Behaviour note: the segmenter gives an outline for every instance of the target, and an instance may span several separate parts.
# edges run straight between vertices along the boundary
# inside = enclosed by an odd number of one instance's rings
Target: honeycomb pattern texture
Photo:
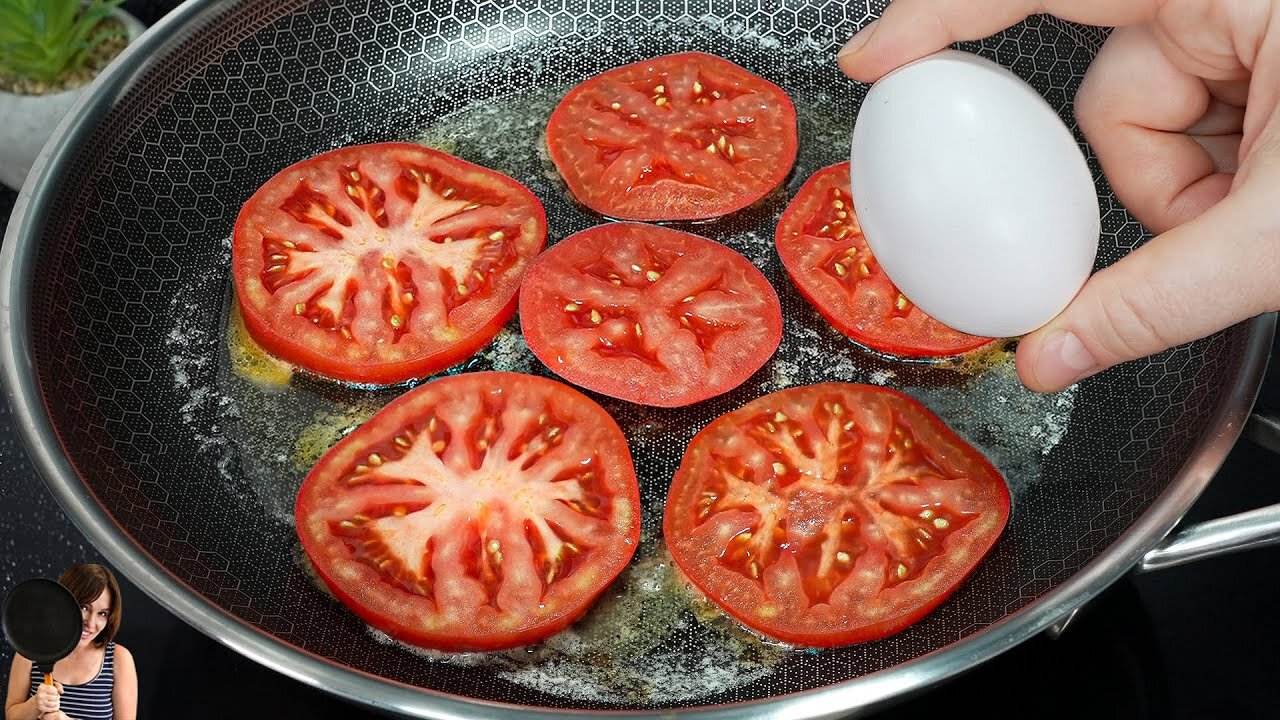
[[[978,408],[980,385],[951,369],[894,363],[865,353],[831,332],[791,286],[771,250],[772,228],[787,200],[814,170],[844,159],[852,119],[866,89],[844,79],[831,60],[841,43],[884,8],[879,1],[587,0],[328,3],[275,0],[211,6],[138,65],[133,81],[96,125],[51,202],[32,295],[35,361],[49,413],[79,477],[132,542],[209,603],[289,647],[412,686],[476,698],[554,707],[643,709],[752,700],[827,685],[881,670],[961,640],[1028,605],[1096,559],[1158,498],[1191,455],[1237,371],[1247,332],[1240,328],[1105,372],[1076,388],[1062,439],[1036,459],[1037,477],[1017,482],[1013,520],[994,552],[957,594],[920,624],[883,641],[822,653],[789,653],[762,678],[675,700],[653,699],[628,687],[587,699],[515,682],[489,666],[432,661],[375,639],[354,617],[317,588],[300,560],[288,500],[305,474],[294,437],[276,430],[310,428],[314,418],[384,402],[397,392],[344,392],[299,378],[282,397],[258,390],[228,369],[225,331],[231,298],[228,239],[240,206],[264,180],[293,162],[336,146],[429,135],[467,159],[512,175],[529,185],[547,204],[552,241],[600,221],[568,200],[539,148],[536,131],[558,94],[597,71],[668,52],[696,49],[728,57],[785,88],[801,110],[801,155],[783,190],[741,216],[693,230],[733,246],[756,261],[779,290],[790,329],[774,363],[803,364],[801,379],[894,380],[923,394],[947,391]],[[689,437],[716,416],[779,384],[769,365],[737,391],[689,409],[653,412],[597,397],[632,437],[645,500],[645,547],[657,548],[664,490]],[[1105,33],[1035,17],[993,38],[961,46],[995,59],[1031,83],[1075,127],[1070,100]],[[1112,263],[1150,237],[1112,195],[1090,154],[1102,204],[1104,233],[1098,267]],[[534,139],[517,151],[475,140],[484,112],[516,105],[534,114],[511,121]],[[970,438],[981,447],[1000,444],[1013,426],[995,416]],[[499,352],[487,351],[459,370],[505,367]],[[678,637],[692,649],[685,661],[697,666],[696,638]]]

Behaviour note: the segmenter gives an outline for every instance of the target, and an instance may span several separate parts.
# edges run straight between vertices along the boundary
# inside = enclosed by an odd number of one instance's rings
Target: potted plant
[[[120,8],[121,0],[0,0],[0,182],[16,190],[22,185],[35,159],[59,122],[93,78],[135,38],[146,29],[139,21]]]

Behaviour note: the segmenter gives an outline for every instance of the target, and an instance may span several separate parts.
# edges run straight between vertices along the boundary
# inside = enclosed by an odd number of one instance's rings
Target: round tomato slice
[[[517,288],[527,264],[546,244],[546,219],[542,204],[522,184],[504,175],[416,144],[387,143],[341,148],[297,163],[268,180],[245,204],[235,226],[232,248],[233,271],[240,306],[249,335],[270,354],[314,374],[352,383],[387,385],[426,376],[464,359],[489,342],[515,311]]]
[[[590,228],[553,245],[531,265],[520,293],[520,316],[524,338],[535,355],[558,375],[582,387],[636,403],[668,407],[682,406],[718,395],[738,386],[766,362],[780,344],[782,328],[781,307],[775,291],[761,272],[745,257],[719,243],[684,232],[640,223],[613,223]]]
[[[608,70],[573,88],[556,107],[548,122],[547,140],[550,156],[576,198],[591,209],[611,218],[652,221],[714,218],[741,209],[761,199],[784,180],[795,161],[797,146],[796,112],[784,90],[732,62],[708,54],[689,52],[657,58]]]
[[[845,162],[821,169],[805,183],[782,215],[776,231],[776,247],[785,268],[802,295],[839,331],[869,348],[897,356],[915,358],[946,358],[992,343],[992,338],[971,336],[949,328],[921,311],[901,294],[876,261],[861,232],[851,201],[849,162]]]
[[[606,411],[579,392],[554,380],[513,373],[480,371],[431,381],[399,397],[327,452],[304,481],[296,502],[296,524],[301,543],[322,579],[345,605],[374,627],[402,641],[439,650],[490,650],[520,646],[546,637],[575,622],[632,559],[641,531],[638,486],[625,437]]]
[[[716,419],[694,437],[675,476],[665,508],[665,541],[679,567],[688,579],[731,616],[763,635],[804,646],[840,646],[884,637],[915,623],[951,594],[993,546],[1009,518],[1010,502],[1006,482],[991,464],[929,411],[901,392],[877,386],[831,383],[789,388],[760,398]]]

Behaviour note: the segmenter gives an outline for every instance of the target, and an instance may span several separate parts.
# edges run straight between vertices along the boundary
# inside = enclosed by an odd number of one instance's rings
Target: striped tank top
[[[80,685],[63,683],[63,693],[60,699],[60,708],[67,715],[78,720],[112,720],[114,712],[112,696],[114,685],[114,654],[115,644],[113,640],[107,644],[102,664],[97,676],[88,682]],[[45,676],[33,665],[31,671],[31,680],[30,695],[34,697]]]

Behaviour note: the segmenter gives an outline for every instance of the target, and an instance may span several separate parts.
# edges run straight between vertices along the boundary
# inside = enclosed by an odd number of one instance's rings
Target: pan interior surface
[[[786,203],[815,170],[847,159],[852,122],[866,89],[841,76],[833,60],[839,45],[884,8],[884,2],[813,2],[744,10],[735,2],[562,2],[544,3],[227,3],[201,15],[141,64],[128,87],[103,114],[44,206],[47,219],[30,293],[34,364],[51,422],[81,481],[134,544],[206,602],[300,653],[400,683],[475,699],[553,708],[651,710],[758,700],[859,678],[952,645],[1024,608],[1100,556],[1161,495],[1188,459],[1238,375],[1248,334],[1245,326],[1116,368],[1057,395],[1031,394],[1017,380],[1009,345],[962,365],[910,363],[877,356],[840,336],[798,294],[773,250],[773,230]],[[592,394],[618,421],[631,443],[644,504],[642,543],[631,566],[581,623],[541,644],[503,653],[445,655],[402,646],[367,627],[318,586],[306,566],[292,523],[296,488],[320,453],[405,389],[361,390],[296,376],[282,383],[264,376],[249,358],[233,316],[229,239],[239,206],[276,171],[311,155],[350,144],[392,140],[419,141],[509,175],[528,186],[548,209],[549,244],[603,221],[574,202],[546,156],[542,135],[550,110],[569,88],[593,74],[625,63],[685,49],[709,52],[736,62],[787,90],[799,112],[799,158],[784,187],[751,208],[716,222],[678,227],[719,241],[750,257],[778,290],[786,321],[782,346],[769,363],[733,392],[683,409],[646,408]],[[674,574],[659,532],[666,489],[690,438],[715,417],[776,389],[834,380],[892,385],[920,400],[992,460],[1010,482],[1014,513],[999,544],[953,597],[919,623],[879,642],[822,651],[796,650],[753,636],[690,593]],[[1074,129],[1070,101],[1104,34],[1038,16],[990,39],[960,46],[998,61],[1031,83]],[[1111,194],[1090,152],[1104,220],[1098,267],[1112,263],[1150,237]],[[527,350],[514,318],[487,348],[449,373],[496,369],[555,377]]]

